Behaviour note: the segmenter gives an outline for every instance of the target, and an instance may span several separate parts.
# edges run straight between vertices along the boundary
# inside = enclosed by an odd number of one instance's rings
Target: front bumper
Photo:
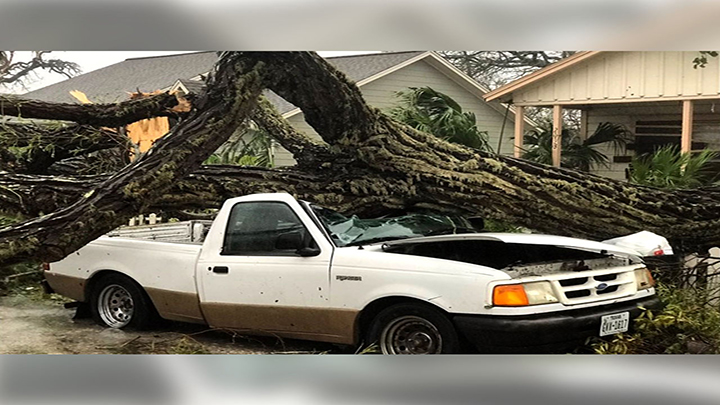
[[[662,305],[656,295],[646,298],[603,306],[536,315],[510,316],[457,315],[453,317],[454,324],[460,333],[481,352],[526,353],[568,352],[585,343],[588,337],[599,335],[601,316],[629,311],[631,320],[635,318],[643,311],[639,308],[658,309]]]

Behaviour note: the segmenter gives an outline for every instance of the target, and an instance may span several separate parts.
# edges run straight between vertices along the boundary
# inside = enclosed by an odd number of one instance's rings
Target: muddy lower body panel
[[[86,280],[82,278],[74,277],[47,271],[44,274],[44,280],[43,284],[46,284],[47,291],[51,291],[78,301],[85,301],[85,290]]]

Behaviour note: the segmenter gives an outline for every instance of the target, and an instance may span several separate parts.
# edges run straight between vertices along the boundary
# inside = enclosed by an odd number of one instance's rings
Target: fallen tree
[[[207,92],[198,99],[195,107],[182,122],[163,138],[147,153],[133,163],[103,181],[72,204],[52,213],[0,230],[0,260],[5,265],[30,260],[58,260],[97,237],[125,222],[126,218],[144,209],[167,191],[173,183],[188,174],[200,165],[205,158],[222,144],[254,109],[262,87],[259,64],[245,61],[237,54],[227,54],[218,63]]]
[[[589,174],[486,153],[450,143],[395,122],[365,103],[358,88],[316,54],[299,52],[277,53],[224,53],[216,75],[186,118],[139,160],[116,174],[86,178],[60,177],[46,178],[3,175],[0,201],[5,209],[32,215],[53,210],[51,214],[0,230],[0,258],[7,263],[32,257],[55,261],[123,222],[129,216],[149,207],[182,208],[216,206],[225,198],[258,191],[286,191],[305,199],[342,211],[374,216],[397,210],[428,209],[485,216],[549,233],[600,239],[646,230],[660,233],[688,250],[720,244],[720,192],[713,190],[688,190],[668,191],[632,185]],[[265,169],[241,167],[200,167],[200,163],[222,143],[240,122],[252,117],[297,158],[298,166],[286,169]],[[306,120],[324,140],[322,144],[294,130],[262,101],[256,110],[257,94],[265,86],[303,110]],[[62,204],[42,206],[38,201],[53,198]],[[59,208],[79,197],[70,206]]]
[[[79,156],[107,149],[116,148],[128,150],[130,143],[128,137],[113,130],[85,125],[45,125],[33,123],[17,124],[0,124],[0,146],[15,148],[17,152],[6,157],[2,160],[11,166],[14,173],[37,174],[44,174],[55,163],[74,156]]]

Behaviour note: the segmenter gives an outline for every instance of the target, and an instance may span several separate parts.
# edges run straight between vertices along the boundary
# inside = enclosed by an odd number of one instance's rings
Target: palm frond
[[[482,150],[493,151],[487,140],[487,132],[478,130],[476,116],[471,112],[465,112],[459,104],[449,96],[440,92],[436,91],[429,87],[410,87],[408,91],[395,93],[400,98],[401,103],[389,110],[389,115],[395,119],[418,130],[432,134],[445,140]]]
[[[654,153],[638,157],[632,160],[630,175],[630,181],[634,183],[669,189],[694,188],[712,184],[716,176],[708,170],[709,162],[718,157],[718,153],[710,150],[705,150],[695,155],[680,152],[676,145],[668,145],[657,149]]]
[[[265,167],[273,167],[272,146],[272,140],[270,136],[251,123],[246,130],[235,134],[212,155],[205,162],[205,164],[219,164],[242,165]]]
[[[621,149],[625,147],[629,139],[630,133],[621,125],[606,123],[600,123],[592,135],[583,141],[572,131],[563,128],[561,143],[561,166],[583,171],[589,171],[595,167],[601,166],[609,167],[609,158],[595,147],[601,144],[611,143],[615,149]],[[523,139],[526,146],[526,152],[522,155],[526,159],[545,164],[552,164],[552,127],[528,133]]]

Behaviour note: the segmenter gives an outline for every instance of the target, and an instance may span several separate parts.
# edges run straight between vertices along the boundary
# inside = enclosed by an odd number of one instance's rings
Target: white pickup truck
[[[202,244],[173,243],[103,236],[58,262],[46,266],[45,279],[53,291],[89,305],[96,322],[115,328],[150,326],[157,317],[247,332],[352,345],[377,345],[384,354],[454,353],[468,342],[482,352],[527,352],[569,350],[589,337],[625,332],[643,307],[652,309],[658,305],[651,276],[636,251],[593,241],[545,235],[470,232],[467,221],[429,214],[377,220],[350,218],[296,199],[285,193],[249,195],[225,201]]]

